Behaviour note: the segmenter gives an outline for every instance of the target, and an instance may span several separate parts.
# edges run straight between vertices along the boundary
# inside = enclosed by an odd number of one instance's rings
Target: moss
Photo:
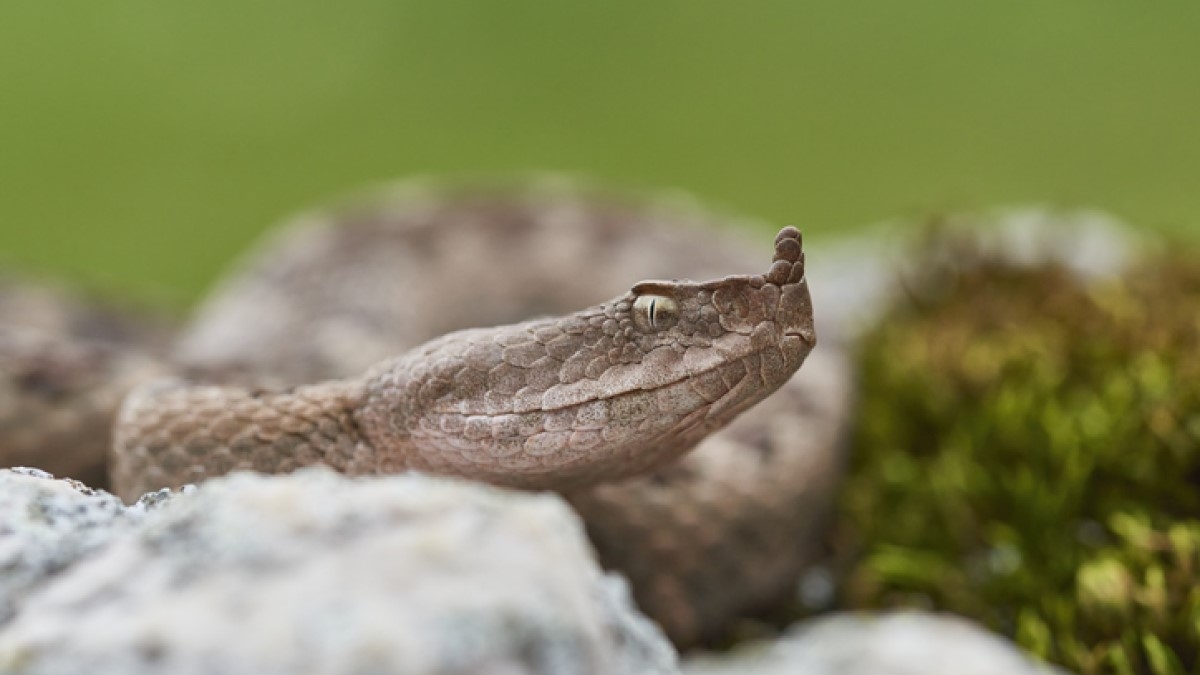
[[[839,537],[851,560],[841,603],[858,608],[917,606],[952,611],[978,619],[1046,659],[1082,673],[1200,673],[1200,255],[1185,250],[1151,260],[1118,279],[1084,285],[1066,271],[1051,266],[1020,269],[964,251],[932,262],[908,284],[911,292],[864,341],[862,420],[852,471],[843,494]]]

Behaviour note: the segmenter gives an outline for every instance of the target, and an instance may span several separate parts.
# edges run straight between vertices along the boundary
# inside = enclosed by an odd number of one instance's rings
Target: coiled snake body
[[[117,492],[129,500],[150,489],[174,487],[242,468],[276,473],[319,462],[353,475],[414,470],[471,478],[505,486],[559,491],[580,511],[604,563],[628,575],[640,605],[682,646],[717,634],[732,616],[785,597],[813,552],[810,544],[837,469],[833,448],[843,432],[849,390],[838,350],[818,349],[806,370],[793,378],[816,341],[800,236],[792,227],[780,231],[766,272],[728,276],[763,266],[767,259],[718,232],[698,228],[703,212],[625,204],[587,191],[529,188],[519,190],[403,191],[304,216],[269,240],[215,293],[180,340],[174,362],[210,379],[272,382],[271,387],[198,385],[195,378],[147,381],[127,396],[116,423],[112,475]]]

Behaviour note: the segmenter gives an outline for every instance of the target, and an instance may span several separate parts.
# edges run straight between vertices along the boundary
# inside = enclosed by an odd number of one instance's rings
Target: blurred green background
[[[500,172],[523,169],[568,170],[635,187],[679,187],[741,212],[802,226],[818,239],[884,218],[999,204],[1035,202],[1103,207],[1142,226],[1184,232],[1200,228],[1200,2],[1078,0],[846,2],[611,1],[591,4],[567,0],[282,2],[125,0],[2,3],[0,15],[0,260],[75,277],[113,290],[187,303],[262,229],[299,207],[362,184],[417,173]]]

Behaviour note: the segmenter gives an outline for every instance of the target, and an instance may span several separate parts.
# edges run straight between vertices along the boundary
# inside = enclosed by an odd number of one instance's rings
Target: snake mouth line
[[[553,412],[567,410],[600,401],[611,401],[625,396],[643,393],[654,393],[677,385],[688,380],[703,377],[719,371],[722,368],[731,365],[734,361],[729,362],[687,373],[651,387],[640,387],[625,389],[608,395],[592,397],[578,401],[574,401],[556,406],[527,410],[514,410],[513,414],[536,412]],[[706,403],[704,407],[710,407],[729,397],[745,376],[739,377],[738,382],[713,400],[709,400],[705,396]],[[752,354],[737,358],[736,361],[744,363]],[[499,416],[510,413],[497,413],[489,416]],[[801,335],[796,335],[800,339],[806,339]]]

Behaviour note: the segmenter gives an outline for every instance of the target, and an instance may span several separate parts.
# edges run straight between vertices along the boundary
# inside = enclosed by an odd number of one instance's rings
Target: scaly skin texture
[[[763,275],[732,276],[708,282],[649,281],[604,304],[572,314],[494,328],[461,331],[439,338],[375,367],[360,379],[302,387],[281,393],[256,393],[245,389],[156,384],[134,391],[121,410],[115,435],[114,487],[127,498],[159,487],[174,487],[234,470],[284,471],[320,461],[350,474],[415,470],[464,477],[512,487],[569,490],[642,474],[672,460],[782,386],[799,367],[816,342],[799,231],[787,227],[777,236],[771,268]]]
[[[169,373],[154,356],[163,351],[170,331],[162,318],[79,295],[44,280],[19,279],[0,272],[0,467],[33,465],[60,476],[69,476],[101,488],[107,484],[106,458],[115,413],[126,393],[137,384]]]
[[[769,254],[764,242],[740,242],[725,219],[676,196],[632,200],[554,179],[498,189],[407,183],[337,206],[304,213],[279,229],[221,281],[182,334],[171,360],[201,382],[269,383],[267,390],[200,387],[179,379],[139,389],[124,406],[145,428],[142,444],[188,450],[118,454],[117,478],[128,500],[147,489],[193,481],[240,466],[280,473],[317,460],[354,474],[414,466],[467,473],[508,485],[546,485],[563,493],[583,516],[602,563],[628,577],[638,603],[680,647],[723,635],[733,618],[792,598],[800,570],[815,558],[840,469],[851,409],[850,369],[843,350],[828,338],[807,357],[803,369],[767,397],[778,381],[761,375],[786,353],[780,344],[758,355],[732,353],[771,333],[748,328],[749,316],[776,301],[770,289],[735,302],[698,284],[678,283],[680,320],[656,334],[663,348],[648,356],[640,338],[630,340],[616,313],[634,311],[629,285],[637,279],[717,279],[732,271],[758,269]],[[585,401],[600,383],[634,385],[627,357],[663,366],[642,390]],[[596,431],[630,439],[635,416],[662,436],[633,456],[634,445],[585,447]],[[672,385],[667,374],[706,364],[721,348],[731,355],[726,366]],[[419,354],[447,340],[477,348],[437,362]],[[717,427],[751,401],[740,399],[747,387],[767,398],[686,449],[705,426]],[[563,408],[554,414],[515,412],[539,393]],[[439,409],[435,391],[449,382],[454,391],[485,390]],[[722,306],[747,321],[694,327]],[[507,435],[525,419],[531,436],[546,433],[527,450]],[[557,383],[534,365],[543,358],[561,359]],[[559,322],[604,297],[615,297],[569,325]],[[460,330],[499,325],[510,327],[443,338]],[[560,316],[531,331],[527,318]],[[193,411],[213,422],[202,429],[191,423]],[[391,455],[375,450],[393,442],[406,450]],[[808,303],[796,285],[787,302]],[[790,355],[778,377],[795,366]],[[694,424],[667,427],[670,419]]]
[[[651,474],[566,495],[585,521],[591,538],[606,566],[623,571],[632,581],[639,608],[660,622],[679,645],[719,637],[731,618],[752,609],[770,607],[791,594],[804,567],[819,560],[821,553],[811,545],[826,522],[841,467],[839,455],[829,449],[838,447],[850,410],[851,394],[844,352],[818,348],[807,358],[801,373],[771,396],[734,420],[730,427],[704,440],[682,460]]]
[[[107,483],[105,460],[114,416],[125,394],[136,384],[165,375],[168,371],[158,363],[142,354],[123,350],[107,344],[64,338],[60,335],[0,325],[0,466],[35,466],[62,476],[77,477],[91,485],[103,485]]]

